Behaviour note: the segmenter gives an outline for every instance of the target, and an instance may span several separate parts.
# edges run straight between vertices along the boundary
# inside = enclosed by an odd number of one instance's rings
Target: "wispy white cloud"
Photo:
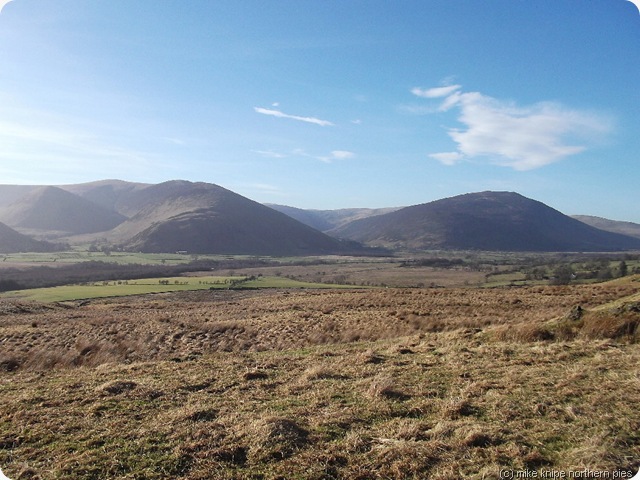
[[[445,97],[450,95],[461,88],[461,85],[453,85],[449,86],[437,87],[426,89],[422,89],[418,87],[413,88],[411,91],[414,95],[424,98],[436,98]]]
[[[339,150],[335,150],[331,152],[331,158],[338,160],[348,159],[356,157],[354,153],[350,151]]]
[[[448,166],[454,165],[463,159],[464,155],[458,152],[445,152],[441,153],[434,153],[429,155],[429,157],[433,158],[445,165],[450,165]]]
[[[329,121],[320,119],[313,117],[300,116],[287,114],[279,110],[270,109],[259,107],[254,107],[254,110],[258,113],[266,115],[273,116],[279,118],[285,118],[318,125],[321,126],[333,126],[334,124]]]
[[[183,140],[179,138],[171,137],[165,137],[163,138],[166,142],[179,146],[185,146],[186,144],[187,143]]]
[[[475,92],[463,93],[457,87],[445,97],[439,108],[440,112],[456,108],[460,113],[457,120],[467,128],[462,129],[452,128],[448,130],[448,135],[457,143],[457,150],[453,152],[434,153],[429,156],[447,165],[453,165],[465,159],[478,158],[486,158],[492,163],[522,171],[534,169],[557,162],[569,156],[584,152],[594,139],[607,133],[612,129],[612,122],[604,116],[568,108],[556,103],[543,102],[523,107]],[[424,97],[439,98],[439,96]]]
[[[397,108],[398,112],[404,114],[421,116],[430,114],[438,112],[439,108],[436,106],[430,105],[408,104],[398,105]]]
[[[252,150],[252,152],[256,153],[264,157],[271,158],[285,158],[288,156],[287,155],[269,150]]]
[[[313,157],[323,162],[328,163],[332,163],[333,161],[350,159],[355,157],[355,153],[349,151],[341,150],[335,150],[330,152],[330,154],[325,156],[315,156]]]
[[[308,153],[303,149],[295,149],[288,154],[277,152],[270,150],[253,150],[251,151],[264,157],[273,158],[302,157],[310,158],[327,163],[331,163],[335,161],[345,160],[355,158],[356,154],[353,152],[345,150],[334,150],[325,155],[315,155]]]

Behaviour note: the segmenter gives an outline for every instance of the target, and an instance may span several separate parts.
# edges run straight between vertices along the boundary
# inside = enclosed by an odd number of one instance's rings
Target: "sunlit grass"
[[[282,277],[261,277],[250,280],[243,276],[202,276],[200,277],[185,277],[151,278],[132,280],[124,280],[97,282],[13,291],[0,294],[0,299],[14,298],[42,302],[55,302],[85,299],[115,297],[159,293],[200,290],[218,289],[267,288],[354,288],[348,285],[331,285],[319,283],[304,282]]]
[[[151,297],[132,297],[75,304],[44,304],[16,301],[0,302],[0,464],[9,478],[97,479],[102,478],[207,480],[211,479],[408,479],[499,478],[499,471],[591,471],[637,470],[640,390],[637,375],[640,352],[636,334],[619,326],[637,324],[638,276],[595,285],[545,286],[491,289],[424,289],[280,290],[282,286],[300,284],[284,277],[237,277],[179,277],[90,285],[84,287],[116,291],[123,287],[210,288],[227,281],[250,289],[271,286],[278,290],[187,292]],[[559,320],[574,329],[570,336]],[[611,304],[623,307],[609,314]]]
[[[84,250],[74,250],[61,252],[41,253],[34,252],[22,253],[0,254],[0,261],[8,265],[30,263],[36,264],[61,263],[68,264],[92,261],[98,261],[121,264],[168,265],[186,264],[195,260],[222,260],[230,258],[225,255],[198,255],[171,253],[162,253],[104,252],[91,252]],[[233,256],[234,259],[249,258],[248,256]]]

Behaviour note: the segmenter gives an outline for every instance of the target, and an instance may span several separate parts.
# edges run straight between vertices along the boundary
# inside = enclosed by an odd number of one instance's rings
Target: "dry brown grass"
[[[612,339],[625,338],[631,341],[638,341],[638,327],[640,324],[640,302],[636,302],[606,311],[588,312],[582,320],[581,334],[589,338],[610,338]]]
[[[83,306],[4,305],[0,321],[1,365],[7,365],[0,373],[0,465],[10,478],[73,479],[313,479],[498,478],[499,469],[577,469],[608,470],[637,467],[640,451],[637,405],[640,401],[640,345],[625,332],[616,337],[617,327],[637,317],[624,297],[637,293],[638,283],[617,283],[587,286],[478,290],[461,289],[299,292],[208,292],[91,302]],[[571,321],[576,330],[572,336],[559,340],[559,324]],[[578,319],[565,318],[577,304],[585,310]],[[552,332],[554,340],[543,338],[538,331]],[[614,309],[597,307],[616,300]]]
[[[48,370],[55,367],[94,366],[111,362],[115,363],[190,357],[218,351],[260,351],[359,341],[370,341],[416,334],[426,334],[467,329],[470,335],[496,328],[504,340],[530,341],[546,340],[550,337],[544,322],[565,316],[576,304],[588,309],[633,293],[638,289],[638,283],[595,285],[482,290],[476,289],[389,289],[370,291],[310,291],[196,292],[98,301],[82,306],[68,305],[6,304],[0,317],[2,348],[0,364],[4,370],[19,368]],[[633,321],[626,328],[635,328]],[[593,326],[584,331],[595,331]]]
[[[485,273],[464,268],[450,268],[414,267],[408,268],[402,267],[400,261],[380,258],[370,260],[356,259],[351,263],[330,261],[326,264],[298,265],[284,265],[241,269],[241,273],[249,275],[258,275],[271,276],[280,275],[307,282],[338,283],[347,283],[355,286],[374,285],[390,285],[402,287],[411,287],[422,285],[427,287],[434,285],[445,287],[460,287],[468,285],[477,285],[485,283]]]

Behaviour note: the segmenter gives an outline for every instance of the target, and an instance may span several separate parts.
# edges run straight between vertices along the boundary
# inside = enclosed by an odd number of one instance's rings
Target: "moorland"
[[[561,478],[628,478],[640,468],[640,370],[640,254],[639,225],[587,217],[573,218],[512,192],[481,192],[403,208],[308,211],[279,206],[266,207],[213,184],[174,181],[151,185],[109,180],[66,186],[0,186],[0,467],[10,479],[186,479],[436,479]]]

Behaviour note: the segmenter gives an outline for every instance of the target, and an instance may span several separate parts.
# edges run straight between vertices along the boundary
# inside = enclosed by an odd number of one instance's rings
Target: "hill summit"
[[[432,202],[408,207],[386,214],[354,221],[342,227],[332,230],[331,234],[374,245],[398,248],[421,249],[444,249],[506,251],[614,251],[640,248],[639,239],[597,229],[570,217],[542,203],[513,192],[499,192],[487,191],[461,195]]]
[[[360,253],[366,250],[355,242],[343,241],[331,237],[276,211],[217,185],[202,182],[170,181],[143,189],[130,196],[128,204],[120,208],[134,215],[114,231],[128,238],[122,245],[125,250],[156,252],[187,251],[191,253],[219,253],[261,255],[304,255]]]
[[[285,256],[375,254],[384,252],[370,248],[417,250],[449,249],[454,250],[583,252],[640,250],[640,239],[626,234],[630,224],[625,225],[625,232],[606,231],[620,228],[619,222],[606,228],[593,226],[565,215],[542,203],[513,192],[483,192],[466,194],[409,207],[380,209],[304,210],[274,205],[270,208],[212,183],[173,180],[157,184],[134,183],[118,180],[103,180],[84,184],[49,186],[0,185],[0,220],[18,233],[42,240],[58,239],[72,245],[96,244],[131,251],[158,253],[175,252]],[[22,241],[25,249],[28,241],[26,236]]]

